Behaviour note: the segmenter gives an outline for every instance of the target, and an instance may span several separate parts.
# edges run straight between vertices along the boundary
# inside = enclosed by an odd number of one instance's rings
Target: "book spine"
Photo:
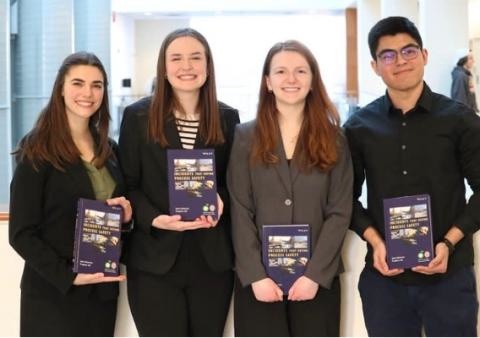
[[[77,204],[77,212],[75,228],[74,247],[73,268],[73,272],[79,273],[78,272],[78,268],[80,259],[80,255],[79,255],[81,243],[82,221],[83,217],[82,213],[83,207],[83,202],[80,198]]]

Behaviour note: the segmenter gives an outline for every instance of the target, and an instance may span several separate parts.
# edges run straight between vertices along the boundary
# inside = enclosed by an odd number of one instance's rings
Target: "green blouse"
[[[92,184],[95,196],[97,200],[105,200],[111,198],[116,185],[115,181],[113,179],[108,170],[105,166],[99,169],[97,168],[91,163],[84,161],[82,162],[87,170],[88,175]]]

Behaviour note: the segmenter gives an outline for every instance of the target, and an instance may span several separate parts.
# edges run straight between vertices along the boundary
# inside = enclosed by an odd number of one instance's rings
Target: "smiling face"
[[[390,91],[408,92],[414,90],[423,84],[424,67],[427,63],[428,55],[425,49],[420,50],[417,57],[407,60],[402,56],[401,50],[410,45],[418,45],[416,41],[409,35],[405,33],[401,33],[394,35],[387,35],[383,36],[379,39],[376,56],[387,50],[392,50],[397,51],[397,56],[395,61],[390,64],[386,64],[378,57],[371,62],[372,67],[377,75],[379,75]]]
[[[101,71],[96,66],[82,65],[72,66],[66,74],[62,90],[62,95],[64,99],[67,117],[70,124],[80,120],[87,121],[101,106],[104,94],[104,79]]]
[[[189,36],[180,37],[171,42],[166,51],[165,61],[166,65],[166,76],[174,91],[179,92],[198,92],[205,82],[207,78],[207,60],[204,46],[196,39]]]
[[[281,106],[303,106],[312,84],[312,74],[310,66],[304,56],[297,52],[289,51],[281,51],[273,56],[270,66],[269,74],[266,77],[266,83],[269,91],[272,91],[275,97],[277,109],[281,110]]]

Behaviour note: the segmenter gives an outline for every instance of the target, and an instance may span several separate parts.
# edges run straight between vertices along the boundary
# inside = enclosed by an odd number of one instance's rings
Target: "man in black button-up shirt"
[[[433,93],[423,80],[424,70],[428,57],[417,29],[408,19],[401,17],[389,17],[378,22],[369,33],[369,45],[372,56],[372,68],[387,86],[386,94],[357,112],[346,122],[345,127],[351,150],[354,168],[354,206],[351,228],[368,243],[366,266],[360,277],[359,287],[368,334],[375,336],[420,336],[423,326],[427,335],[440,336],[476,336],[478,306],[473,268],[473,251],[472,236],[480,224],[480,119],[472,110],[442,95]],[[417,266],[410,269],[388,268],[385,240],[383,200],[389,198],[424,194],[430,195],[434,258],[427,266]],[[365,178],[367,183],[368,205],[364,207],[359,200]],[[467,204],[465,197],[465,178],[474,192]]]

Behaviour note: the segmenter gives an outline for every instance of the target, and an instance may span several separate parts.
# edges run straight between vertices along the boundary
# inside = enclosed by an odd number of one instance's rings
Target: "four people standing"
[[[477,303],[474,277],[472,234],[477,230],[480,219],[476,188],[480,173],[480,122],[470,109],[431,91],[422,78],[428,56],[416,27],[405,17],[389,17],[376,24],[368,34],[373,68],[387,86],[387,94],[358,111],[345,125],[348,143],[343,135],[336,109],[329,99],[313,54],[301,43],[291,40],[273,45],[264,62],[256,120],[238,126],[238,111],[216,100],[214,63],[207,40],[194,29],[176,29],[164,39],[159,53],[154,94],[126,107],[121,128],[119,158],[126,181],[125,189],[113,141],[108,140],[108,103],[106,74],[99,60],[90,53],[71,54],[59,70],[50,102],[42,112],[33,130],[23,139],[15,153],[19,162],[11,185],[9,241],[26,261],[22,282],[21,335],[113,335],[119,281],[126,277],[105,277],[101,274],[73,274],[71,266],[76,200],[80,197],[101,199],[123,207],[128,222],[133,214],[129,202],[120,194],[127,193],[134,210],[135,226],[123,253],[127,267],[129,304],[140,336],[222,336],[233,287],[233,238],[236,274],[234,326],[236,336],[339,336],[340,319],[340,274],[343,270],[341,249],[352,211],[352,186],[355,198],[359,198],[365,179],[368,187],[368,207],[354,200],[351,228],[369,243],[366,264],[358,283],[369,335],[420,335],[423,326],[427,335],[476,335]],[[435,257],[429,265],[406,270],[390,269],[386,261],[382,199],[428,193],[432,200],[432,216]],[[169,214],[166,149],[196,149],[211,148],[215,149],[219,219],[199,217],[191,222]],[[262,225],[308,224],[311,231],[311,257],[303,274],[285,294],[267,274],[262,262]],[[475,193],[467,204],[465,200],[465,177]]]

